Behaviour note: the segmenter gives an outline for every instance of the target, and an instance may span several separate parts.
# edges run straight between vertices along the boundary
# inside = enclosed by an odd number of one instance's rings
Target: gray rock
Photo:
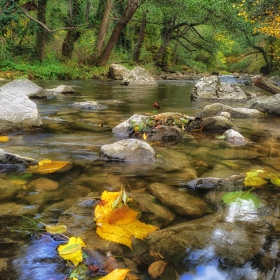
[[[230,106],[222,104],[223,103],[214,103],[204,107],[203,111],[199,114],[203,117],[209,117],[222,115],[221,116],[225,115],[225,113],[230,113],[230,116],[234,118],[245,118],[258,117],[262,117],[263,115],[260,111],[256,109],[240,108],[234,108]]]
[[[11,182],[4,179],[0,178],[0,194],[1,192],[0,200],[1,202],[6,201],[8,201],[12,199],[22,190],[22,186],[17,184],[15,184]]]
[[[155,80],[149,73],[149,72],[144,69],[140,67],[135,67],[134,69],[127,73],[124,77],[121,82],[122,85],[126,85],[147,86],[157,86],[157,82]]]
[[[124,66],[119,64],[114,63],[109,66],[109,73],[110,77],[116,80],[122,80],[126,74],[128,74],[130,70],[129,70],[125,67]]]
[[[42,97],[46,97],[46,91],[41,87],[27,79],[23,79],[21,80],[16,80],[8,83],[0,87],[0,89],[4,92],[8,92],[11,94],[20,93],[25,95],[29,97],[29,98],[36,97],[34,98]]]
[[[4,132],[15,131],[19,129],[29,129],[34,127],[38,127],[42,125],[42,122],[38,112],[36,104],[29,99],[24,93],[18,92],[12,92],[4,90],[0,90],[0,132]]]
[[[200,126],[203,128],[204,132],[205,130],[210,131],[224,131],[228,129],[230,129],[234,127],[234,125],[231,121],[226,118],[222,116],[215,116],[213,117],[209,117],[204,119],[200,122]]]
[[[153,224],[154,225],[160,228],[164,226],[166,226],[170,224],[174,221],[176,217],[175,213],[165,206],[160,204],[155,201],[156,199],[152,195],[146,194],[137,194],[133,196],[133,197],[138,204],[140,209],[142,213],[142,217],[141,218],[144,222]]]
[[[232,129],[231,129],[224,131],[225,141],[227,142],[232,146],[236,147],[237,146],[243,146],[247,144],[248,142],[240,133]]]
[[[204,77],[199,80],[195,85],[191,92],[191,98],[192,100],[201,99],[217,99],[224,100],[222,99],[231,100],[239,100],[251,98],[253,96],[250,94],[245,92],[240,86],[236,84],[232,84],[221,82],[219,77],[217,76],[210,76],[208,77]]]
[[[202,218],[172,226],[162,230],[151,233],[147,238],[149,246],[149,250],[155,252],[160,252],[164,258],[170,260],[175,267],[179,270],[185,268],[186,261],[190,260],[196,263],[196,265],[205,264],[206,259],[210,263],[218,258],[230,263],[232,267],[242,265],[250,260],[261,251],[266,239],[263,232],[269,230],[265,223],[260,221],[258,224],[252,225],[252,222],[234,223],[227,223],[223,221],[224,218],[221,214],[217,213]],[[197,256],[197,260],[191,257]],[[239,277],[230,279],[241,279]],[[208,255],[205,260],[205,253]],[[257,230],[262,228],[262,232]]]
[[[55,93],[73,93],[75,92],[73,88],[71,86],[61,85],[55,88],[50,90],[51,91],[53,91]]]
[[[135,162],[155,162],[155,153],[152,147],[147,143],[143,141],[141,141],[137,139],[124,139],[112,144],[103,145],[101,148],[101,156],[106,159],[115,160]]]
[[[146,117],[147,116],[136,114],[135,114],[125,121],[121,123],[112,129],[113,134],[120,137],[129,137],[132,131],[132,124],[134,124],[141,123]]]
[[[153,195],[161,201],[165,205],[173,210],[177,213],[181,215],[185,216],[189,218],[198,218],[203,215],[207,208],[207,204],[201,199],[190,194],[186,192],[182,192],[177,189],[167,185],[159,183],[154,183],[149,186],[149,189]]]
[[[0,163],[5,164],[18,164],[28,167],[26,166],[34,165],[38,164],[38,161],[31,158],[23,157],[19,155],[11,153],[8,152],[3,149],[0,149]]]
[[[107,109],[107,106],[105,106],[97,102],[93,101],[88,101],[84,102],[75,102],[71,105],[74,107],[85,109],[96,110],[102,110]]]
[[[253,99],[248,101],[245,106],[247,108],[253,108],[258,110],[264,113],[266,113],[274,115],[280,115],[280,94],[276,94],[270,97],[265,96],[254,98]]]

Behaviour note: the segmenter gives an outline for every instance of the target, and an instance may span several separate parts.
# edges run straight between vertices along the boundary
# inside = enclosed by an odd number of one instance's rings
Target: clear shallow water
[[[152,104],[156,101],[162,106],[158,112],[179,112],[191,116],[195,116],[201,112],[204,106],[214,102],[208,101],[201,101],[191,102],[189,96],[195,81],[160,81],[158,87],[125,87],[114,81],[34,81],[44,88],[54,88],[59,85],[66,84],[74,87],[75,93],[71,95],[64,95],[49,99],[34,99],[44,124],[43,129],[30,132],[21,132],[13,133],[7,143],[1,143],[0,147],[8,151],[39,160],[48,158],[54,160],[70,161],[73,165],[71,170],[62,174],[36,175],[32,178],[44,177],[52,179],[59,183],[59,188],[64,194],[58,192],[57,197],[44,202],[38,209],[36,216],[54,222],[63,209],[57,202],[65,201],[65,208],[69,207],[76,199],[85,195],[91,191],[116,190],[121,184],[128,185],[133,189],[142,188],[153,182],[161,182],[181,188],[191,176],[186,176],[185,166],[173,170],[170,166],[161,168],[155,168],[150,165],[131,164],[122,162],[105,162],[100,159],[99,152],[102,145],[121,140],[111,134],[111,129],[134,114],[155,114]],[[226,177],[244,172],[256,167],[268,168],[276,171],[280,170],[279,118],[271,117],[258,119],[238,119],[232,120],[243,135],[251,141],[249,145],[234,148],[217,139],[216,134],[194,133],[183,140],[175,146],[158,145],[153,146],[157,153],[169,160],[173,166],[172,154],[181,166],[186,165],[187,169],[195,170],[197,177]],[[203,259],[200,251],[193,253],[192,257],[195,261],[191,271],[182,276],[182,280],[191,279],[227,279],[228,273],[219,270],[215,256]],[[107,106],[107,110],[97,111],[86,110],[72,107],[73,102],[90,101],[97,101]],[[10,201],[16,204],[26,203],[25,197],[30,197],[33,193],[29,191],[23,191],[21,195],[15,197]],[[1,176],[5,177],[16,174],[15,169],[8,166],[0,166]],[[86,178],[92,180],[92,185],[86,185],[87,190],[76,189],[75,186]],[[225,104],[237,107],[243,107],[244,103],[240,102],[224,102]],[[61,118],[64,122],[51,121],[51,118]],[[55,213],[47,210],[52,207],[59,209]],[[279,217],[275,209],[270,212]],[[3,229],[6,223],[2,221]],[[208,256],[212,252],[208,250]],[[212,277],[206,278],[206,274]]]

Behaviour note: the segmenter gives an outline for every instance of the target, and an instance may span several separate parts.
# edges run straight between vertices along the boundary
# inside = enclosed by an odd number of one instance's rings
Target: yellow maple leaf
[[[126,276],[130,269],[122,269],[116,268],[118,269],[115,269],[104,277],[100,278],[100,280],[124,280]]]
[[[68,242],[68,243],[64,245],[60,245],[57,249],[60,256],[66,260],[70,260],[76,267],[83,259],[82,252],[82,247],[86,247],[85,243],[84,243],[80,237],[76,238],[77,237],[71,237]]]
[[[132,249],[132,239],[133,237],[141,239],[145,238],[148,234],[158,229],[158,228],[152,225],[146,224],[141,222],[137,220],[138,212],[136,212],[127,205],[123,205],[121,208],[113,209],[112,205],[115,200],[120,194],[117,192],[110,192],[104,191],[101,198],[101,203],[96,206],[95,211],[95,219],[97,227],[96,231],[99,236],[104,239],[118,243],[126,245]]]
[[[38,162],[38,166],[33,166],[29,167],[28,171],[35,173],[45,174],[50,173],[52,173],[60,169],[69,164],[69,162],[59,161],[53,161],[46,159]]]

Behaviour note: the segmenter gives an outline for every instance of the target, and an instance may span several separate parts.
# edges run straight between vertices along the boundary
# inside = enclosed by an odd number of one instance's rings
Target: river
[[[195,81],[159,81],[158,87],[131,87],[121,86],[118,81],[103,81],[92,80],[88,81],[33,81],[44,88],[54,88],[62,84],[70,85],[75,89],[75,94],[59,95],[53,98],[43,99],[32,99],[36,104],[44,125],[43,129],[28,132],[21,131],[11,134],[8,142],[0,143],[0,147],[10,152],[38,160],[47,159],[55,161],[68,161],[72,163],[71,172],[40,175],[34,175],[29,180],[33,180],[41,177],[50,178],[59,184],[58,196],[40,200],[32,199],[34,192],[23,189],[21,193],[11,199],[2,203],[10,206],[23,205],[34,208],[31,212],[35,217],[47,222],[55,223],[63,209],[57,209],[50,211],[51,206],[59,202],[65,201],[64,205],[70,207],[75,200],[85,195],[89,191],[115,190],[121,183],[133,189],[141,188],[153,182],[165,183],[178,188],[183,188],[188,180],[193,179],[184,176],[180,170],[174,171],[158,169],[152,169],[143,165],[120,162],[110,162],[101,160],[99,152],[102,145],[111,143],[121,140],[112,134],[112,128],[130,117],[135,113],[149,115],[157,113],[152,105],[155,101],[159,103],[161,107],[157,112],[178,112],[191,116],[197,116],[207,104],[214,103],[210,101],[190,101],[190,93]],[[157,154],[164,153],[169,150],[182,154],[188,158],[188,165],[192,166],[198,177],[212,177],[225,178],[231,175],[237,175],[255,168],[263,168],[278,172],[280,168],[279,152],[280,118],[274,117],[266,117],[255,119],[233,119],[234,124],[239,128],[242,135],[249,140],[250,145],[241,147],[231,147],[222,140],[217,138],[218,134],[200,132],[185,138],[176,145],[160,144],[153,146]],[[10,232],[8,228],[19,226],[19,220],[18,215],[5,212],[0,216],[1,228],[1,238],[0,249],[2,253],[0,260],[0,279],[16,279],[15,265],[12,261],[17,255],[19,248],[26,243],[26,239],[19,238],[15,232]],[[194,274],[185,274],[184,279],[202,279],[206,280],[215,279],[225,279],[240,280],[245,278],[231,278],[226,274],[220,273],[214,266],[213,277],[199,276],[201,272]],[[108,107],[104,110],[94,111],[72,107],[73,102],[91,101],[96,101]],[[5,178],[10,178],[24,172],[20,166],[10,166],[0,165],[0,175]],[[74,182],[89,176],[90,173],[94,182],[94,187],[75,188]],[[225,104],[236,107],[244,107],[244,102],[232,102],[225,102]],[[29,278],[19,276],[20,280],[36,280],[35,274]],[[279,216],[277,209],[273,209],[274,218]],[[235,80],[231,77],[224,77],[223,80]],[[52,119],[57,118],[64,121],[57,122]],[[278,196],[278,188],[272,191]],[[279,266],[277,261],[273,266]],[[20,261],[15,263],[20,266]]]

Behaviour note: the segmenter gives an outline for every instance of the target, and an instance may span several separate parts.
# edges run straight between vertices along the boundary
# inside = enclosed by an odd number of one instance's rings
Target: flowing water
[[[160,81],[158,87],[129,87],[121,86],[117,81],[68,81],[63,84],[74,86],[75,94],[60,95],[47,99],[34,99],[44,124],[44,128],[28,132],[21,131],[11,134],[8,142],[0,144],[0,147],[10,152],[38,160],[45,159],[50,159],[54,161],[68,161],[72,163],[72,169],[63,173],[58,173],[42,175],[34,175],[29,181],[42,177],[52,179],[58,183],[59,187],[53,196],[41,198],[32,190],[25,188],[9,201],[2,202],[6,205],[0,218],[1,228],[1,240],[0,247],[3,253],[0,257],[0,279],[16,279],[12,272],[11,258],[15,257],[19,248],[23,241],[17,239],[16,234],[5,230],[17,224],[17,215],[26,211],[47,222],[56,222],[60,213],[76,201],[90,192],[102,192],[102,190],[116,190],[123,184],[133,189],[142,188],[153,182],[159,182],[168,184],[178,188],[184,187],[185,183],[192,178],[185,175],[186,170],[166,167],[167,170],[154,168],[148,165],[119,162],[110,162],[101,160],[99,154],[101,145],[112,143],[121,140],[111,134],[112,128],[135,114],[153,115],[155,109],[152,105],[156,100],[162,108],[157,112],[178,112],[191,116],[195,116],[201,112],[204,106],[214,102],[206,101],[190,101],[190,91],[195,81]],[[178,166],[186,165],[191,172],[195,172],[197,177],[217,177],[222,178],[248,171],[254,168],[267,168],[273,171],[280,171],[280,163],[279,158],[280,118],[274,117],[265,117],[257,119],[237,119],[233,121],[243,135],[249,140],[251,144],[241,147],[231,147],[217,138],[218,135],[212,133],[206,134],[202,132],[186,137],[176,145],[167,145],[160,144],[153,146],[157,154],[164,157],[178,155]],[[242,278],[230,278],[228,274],[219,272],[214,261],[206,266],[202,263],[197,262],[193,268],[196,272],[185,274],[182,279],[244,279]],[[89,110],[72,107],[73,102],[91,101],[90,100],[106,105],[108,109],[97,111]],[[0,165],[0,175],[5,178],[10,178],[19,174],[23,171],[21,166]],[[61,81],[34,81],[44,88],[54,88],[62,84]],[[1,277],[1,272],[7,264],[10,268],[9,278]],[[34,273],[18,279],[33,279],[44,280],[43,276],[36,278],[37,269]],[[72,182],[80,182],[89,177],[93,184],[76,187],[78,183]],[[244,102],[224,102],[225,104],[236,107],[243,107]],[[201,255],[207,258],[203,252],[192,253],[192,258],[203,259]],[[273,209],[270,214],[278,218],[280,209]],[[36,250],[32,247],[28,247],[29,254]],[[21,262],[17,260],[13,265],[19,266]],[[6,252],[5,247],[13,248]],[[204,274],[213,275],[207,278]],[[172,165],[175,160],[170,158]],[[13,208],[8,212],[7,207]],[[275,189],[275,196],[279,191]],[[263,279],[277,279],[272,277]],[[211,254],[211,249],[207,254]]]

